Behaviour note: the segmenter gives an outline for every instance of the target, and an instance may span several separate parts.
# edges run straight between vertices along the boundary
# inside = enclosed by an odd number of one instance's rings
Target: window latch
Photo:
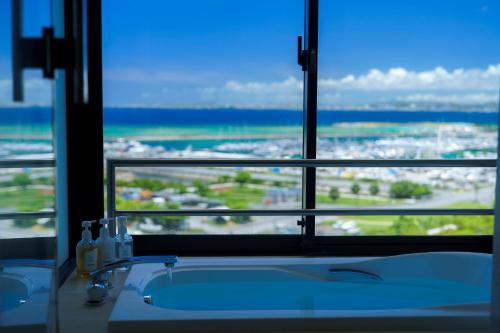
[[[306,224],[305,219],[303,216],[301,219],[297,221],[297,225],[301,227],[301,235],[304,235],[304,229]]]
[[[302,44],[303,44],[302,40],[302,36],[298,36],[297,41],[297,62],[301,67],[304,72],[306,71],[312,73],[316,73],[317,69],[317,54],[316,50],[312,49],[303,49]]]
[[[12,0],[12,62],[13,84],[13,101],[20,102],[24,101],[23,80],[23,70],[28,68],[35,69],[42,69],[44,78],[54,79],[54,70],[57,68],[64,68],[65,64],[64,45],[64,39],[54,37],[54,27],[44,27],[42,30],[42,38],[30,38],[22,36],[22,0]]]

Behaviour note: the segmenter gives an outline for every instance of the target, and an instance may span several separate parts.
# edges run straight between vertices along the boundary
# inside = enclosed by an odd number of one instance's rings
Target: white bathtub
[[[4,299],[0,303],[0,333],[19,333],[48,332],[52,324],[49,319],[53,312],[49,309],[52,305],[50,301],[53,278],[53,270],[46,268],[20,267],[6,267],[0,274],[0,298]]]
[[[160,264],[140,264],[132,268],[111,315],[108,326],[110,332],[164,332],[309,331],[431,331],[450,330],[454,332],[486,332],[489,325],[488,314],[491,272],[491,255],[464,253],[428,253],[379,258],[215,258],[197,259],[181,258],[172,273],[172,281],[168,276],[168,271]]]

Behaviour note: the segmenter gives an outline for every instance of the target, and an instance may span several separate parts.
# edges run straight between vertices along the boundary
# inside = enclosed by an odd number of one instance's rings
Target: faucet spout
[[[128,267],[136,264],[151,263],[163,263],[167,267],[172,267],[176,264],[178,260],[177,256],[167,255],[169,256],[147,256],[133,257],[129,259],[124,259],[116,261],[110,264],[108,264],[89,273],[90,278],[95,281],[99,279],[101,275],[111,270],[124,267]]]

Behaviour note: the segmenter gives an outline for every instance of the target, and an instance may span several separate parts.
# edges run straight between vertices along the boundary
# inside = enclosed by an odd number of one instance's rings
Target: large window
[[[497,3],[490,1],[479,3],[472,1],[354,1],[320,1],[319,30],[318,131],[318,158],[331,159],[412,159],[496,159],[500,65],[498,56],[499,48],[496,42],[500,36],[498,17],[500,10]],[[494,200],[495,168],[417,168],[393,168],[389,164],[387,168],[343,168],[318,170],[317,203],[322,206],[379,207],[400,209],[429,208],[492,208]],[[476,220],[469,217],[430,217],[408,218],[387,216],[374,218],[352,216],[340,218],[326,218],[319,222],[319,230],[333,234],[357,233],[362,234],[386,234],[471,235],[492,233],[492,217],[484,216]]]
[[[131,0],[116,8],[114,1],[103,0],[103,79],[105,150],[105,158],[143,158],[176,159],[202,158],[219,159],[297,159],[302,157],[302,73],[296,62],[296,36],[303,34],[304,5],[302,0],[261,1],[193,0],[178,2],[158,0],[147,4]],[[215,168],[173,168],[123,167],[117,169],[116,196],[118,209],[140,210],[177,209],[257,209],[300,208],[302,199],[301,168],[247,168],[237,167]],[[133,233],[226,234],[301,233],[295,218],[228,216],[141,217],[133,220],[130,227]]]
[[[363,1],[197,1],[140,3],[131,0],[119,8],[103,0],[103,43],[104,151],[108,164],[108,212],[132,215],[130,227],[133,233],[195,235],[303,234],[310,236],[478,236],[491,234],[496,167],[500,66],[498,62],[500,31],[497,19],[500,9],[496,2],[461,1]],[[237,160],[229,164],[212,164],[213,160]],[[297,51],[297,36],[304,36]]]
[[[51,82],[43,79],[40,70],[24,70],[24,83],[22,87],[24,94],[24,102],[13,102],[12,59],[12,15],[11,1],[1,1],[0,6],[0,40],[2,41],[0,51],[0,238],[16,238],[54,236],[54,211],[55,203],[52,118],[53,119]],[[41,37],[42,26],[50,26],[50,2],[45,0],[25,0],[21,15],[23,23],[20,32],[23,37]]]

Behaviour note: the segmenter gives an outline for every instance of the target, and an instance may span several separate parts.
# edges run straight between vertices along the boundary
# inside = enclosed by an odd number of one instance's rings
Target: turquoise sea
[[[135,139],[153,145],[161,145],[168,149],[185,149],[188,145],[196,149],[209,148],[225,142],[301,138],[303,112],[291,110],[208,109],[173,109],[105,108],[104,112],[105,138],[110,141],[119,138]],[[499,115],[495,112],[421,111],[396,111],[392,110],[360,111],[338,110],[338,111],[318,111],[318,132],[321,137],[332,137],[338,140],[371,140],[381,137],[401,134],[419,136],[435,129],[436,124],[451,123],[470,123],[483,126],[497,126]],[[27,108],[2,108],[0,114],[0,142],[50,142],[52,137],[52,112],[50,108],[31,107]]]

